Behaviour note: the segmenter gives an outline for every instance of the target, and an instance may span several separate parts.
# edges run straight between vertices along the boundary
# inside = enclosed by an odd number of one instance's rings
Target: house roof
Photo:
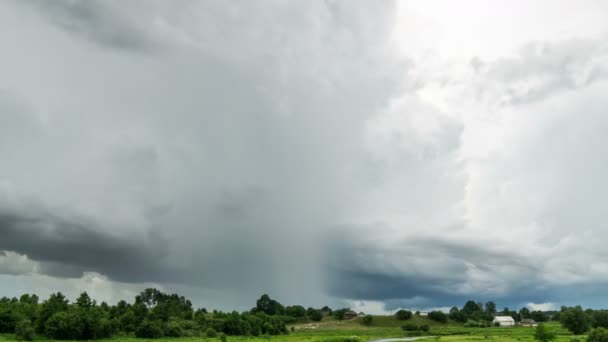
[[[494,319],[494,321],[503,322],[514,322],[514,319],[510,316],[496,316]]]
[[[521,323],[535,323],[537,322],[533,319],[523,319],[522,318]]]

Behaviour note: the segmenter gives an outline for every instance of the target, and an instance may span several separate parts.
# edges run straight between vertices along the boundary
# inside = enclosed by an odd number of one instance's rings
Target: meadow
[[[270,341],[303,342],[335,342],[358,341],[362,342],[385,338],[397,338],[411,336],[416,333],[409,333],[400,329],[405,321],[398,320],[393,316],[375,316],[370,326],[364,325],[361,318],[343,321],[328,319],[313,323],[301,323],[288,326],[290,333],[286,335],[253,337],[249,336],[228,336],[227,341],[263,342]],[[460,323],[451,322],[442,324],[423,317],[415,316],[405,322],[421,325],[429,325],[431,329],[423,334],[427,336],[434,336],[431,340],[446,342],[486,341],[487,342],[532,342],[535,328],[527,327],[464,328]],[[146,342],[155,341],[159,342],[220,341],[220,338],[195,337],[165,338],[149,340],[126,336],[118,336],[114,338],[100,341],[129,342]],[[574,336],[557,322],[547,322],[546,326],[557,334],[556,342],[569,342],[575,338],[580,341],[584,341],[584,336]],[[16,341],[14,335],[0,335],[0,342]],[[43,339],[36,339],[36,341],[46,341]]]

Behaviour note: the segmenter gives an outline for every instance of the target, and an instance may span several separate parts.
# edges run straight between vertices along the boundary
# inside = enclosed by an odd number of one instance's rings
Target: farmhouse
[[[520,323],[522,325],[520,326],[531,327],[536,327],[538,325],[536,321],[532,319],[522,319]]]
[[[500,325],[499,326],[503,327],[514,326],[515,324],[515,320],[510,316],[496,316],[493,321],[494,324],[498,323]]]

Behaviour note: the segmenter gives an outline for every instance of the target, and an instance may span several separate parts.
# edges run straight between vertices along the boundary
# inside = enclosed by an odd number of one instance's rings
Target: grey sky
[[[493,9],[473,0],[453,8],[436,2],[377,3],[369,1],[247,2],[179,1],[7,1],[0,4],[0,159],[0,285],[3,293],[66,291],[72,296],[84,288],[108,301],[128,297],[147,285],[185,293],[199,305],[223,308],[247,308],[265,291],[286,303],[348,305],[375,310],[452,306],[470,298],[493,299],[502,305],[581,303],[608,306],[596,300],[608,280],[608,257],[601,243],[605,236],[603,194],[608,186],[603,146],[608,117],[603,113],[608,62],[605,17],[592,16],[588,24],[577,26],[559,19],[567,13],[576,18],[599,11],[601,3],[590,1],[576,5],[547,1],[548,11],[516,1],[501,4],[502,13],[523,23],[514,28]],[[574,287],[586,289],[577,298],[563,295]]]

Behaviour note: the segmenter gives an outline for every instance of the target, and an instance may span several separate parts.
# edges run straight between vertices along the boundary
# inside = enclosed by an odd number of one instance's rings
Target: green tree
[[[536,341],[543,342],[549,342],[555,340],[556,336],[556,334],[548,329],[545,325],[541,323],[537,326],[534,334],[534,338]]]
[[[428,317],[429,319],[442,323],[447,323],[448,319],[448,317],[444,312],[440,311],[431,311],[430,313],[429,311]]]
[[[55,294],[51,294],[48,300],[43,303],[41,307],[38,319],[35,325],[36,331],[39,333],[43,333],[46,328],[46,322],[55,314],[59,312],[63,312],[68,310],[68,301],[65,297],[60,291]]]
[[[467,318],[464,312],[463,312],[457,307],[452,307],[449,312],[448,316],[451,320],[459,322],[466,322]]]
[[[485,305],[485,312],[490,315],[495,316],[497,312],[496,305],[493,301],[488,301]]]
[[[94,302],[86,292],[81,293],[81,294],[76,301],[76,305],[81,308],[87,309],[92,307],[97,304]]]
[[[604,328],[600,327],[598,328],[592,329],[588,336],[587,341],[588,342],[608,342],[608,330]]]
[[[262,312],[269,315],[279,315],[284,314],[285,308],[279,302],[275,300],[270,298],[267,294],[263,294],[256,302],[256,306],[253,312]]]
[[[313,321],[319,322],[320,321],[323,319],[323,314],[321,310],[314,310],[310,315],[311,316],[309,318]]]
[[[570,331],[576,335],[582,334],[588,331],[591,325],[590,320],[586,313],[582,309],[580,306],[569,308],[563,308],[560,314],[560,321],[563,326]]]
[[[522,319],[531,318],[530,311],[527,307],[524,307],[520,309],[519,313],[520,319]]]
[[[608,311],[602,310],[597,310],[592,313],[592,326],[595,328],[599,327],[608,328]]]
[[[398,310],[395,314],[395,317],[399,320],[406,320],[410,319],[413,315],[412,311],[400,309],[402,310]]]

